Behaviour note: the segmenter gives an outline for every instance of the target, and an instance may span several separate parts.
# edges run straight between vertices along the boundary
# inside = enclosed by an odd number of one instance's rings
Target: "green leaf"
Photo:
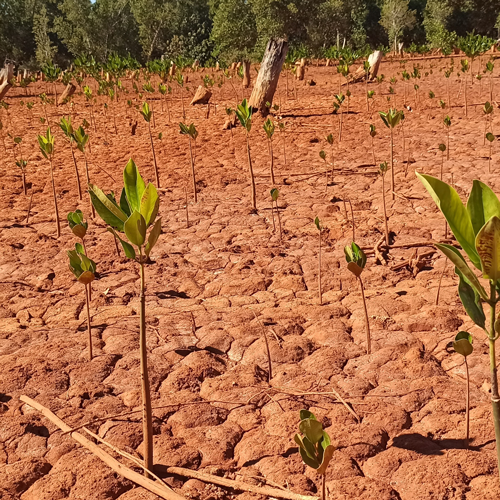
[[[138,170],[136,165],[131,158],[125,167],[123,175],[125,192],[126,190],[126,195],[131,211],[140,211],[140,204],[145,188],[145,184]]]
[[[494,216],[484,225],[477,235],[476,240],[476,246],[480,259],[484,278],[491,280],[495,282],[500,278],[500,219],[496,216]]]
[[[126,197],[126,193],[124,188],[122,188],[122,190],[120,198],[120,207],[122,211],[126,214],[127,218],[131,216],[131,211]]]
[[[312,468],[317,469],[318,469],[320,465],[317,461],[317,460],[311,457],[309,457],[304,448],[299,448],[299,450],[301,457],[305,464]]]
[[[149,227],[154,221],[157,215],[159,208],[159,198],[156,189],[154,185],[150,183],[146,188],[143,194],[141,201],[140,212],[143,216],[146,222],[146,226]]]
[[[321,445],[323,449],[325,449],[332,443],[328,434],[324,429],[323,432],[323,438],[321,441]]]
[[[145,219],[138,211],[134,211],[124,224],[124,230],[127,237],[132,244],[140,247],[144,244],[146,237],[146,232],[147,228]]]
[[[436,244],[435,246],[447,257],[448,257],[473,288],[484,300],[488,300],[487,294],[474,273],[469,267],[458,249],[450,245],[444,244]]]
[[[323,430],[322,425],[319,421],[308,418],[300,422],[299,427],[300,431],[307,437],[312,444],[318,443],[322,437]]]
[[[469,317],[479,326],[484,329],[485,327],[485,315],[482,306],[479,294],[477,293],[458,268],[454,269],[460,280],[458,290],[459,296],[464,307]]]
[[[467,210],[469,214],[475,235],[477,235],[486,222],[494,216],[500,217],[500,202],[496,194],[485,184],[478,180],[474,180],[473,185],[467,204]]]
[[[475,245],[475,234],[469,214],[456,191],[450,186],[444,182],[431,176],[417,173],[416,174],[426,188],[438,207],[445,217],[454,235],[475,266],[480,269],[480,261]]]
[[[108,224],[122,232],[123,230],[123,223],[127,220],[127,216],[96,186],[89,184],[89,192],[93,206],[104,221]]]
[[[161,233],[161,218],[156,221],[154,226],[149,235],[147,245],[146,243],[145,252],[146,256],[150,257],[149,256],[159,237]]]
[[[311,412],[307,410],[300,410],[300,413],[299,413],[301,421],[306,419],[310,419],[317,420],[314,414]]]
[[[465,357],[466,357],[473,353],[472,336],[467,332],[462,331],[457,334],[453,343],[453,347],[455,351]]]
[[[122,239],[113,228],[109,227],[106,229],[117,238],[120,242],[127,258],[131,259],[135,259],[136,257],[135,251],[133,247],[127,242]]]

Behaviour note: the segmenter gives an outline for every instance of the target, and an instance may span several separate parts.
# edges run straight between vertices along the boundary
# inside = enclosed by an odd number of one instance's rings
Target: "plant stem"
[[[354,243],[355,239],[355,223],[353,211],[352,204],[350,200],[350,199],[348,200],[350,207],[352,222],[352,240]]]
[[[154,146],[151,129],[151,124],[152,123],[148,122],[149,128],[149,132],[151,144],[153,158],[155,170],[155,174],[157,186],[159,189],[160,187],[159,173],[158,169],[155,152]]]
[[[87,321],[88,337],[89,359],[91,362],[93,358],[92,341],[91,325],[90,306],[90,295],[89,284],[86,284],[85,287],[86,301]]]
[[[465,446],[468,450],[469,446],[469,437],[470,417],[470,406],[469,402],[470,398],[470,388],[469,369],[467,359],[465,356],[466,378],[466,435]]]
[[[256,209],[256,189],[254,176],[250,150],[249,136],[247,131],[247,150],[248,162],[249,170],[251,181],[251,189],[252,187],[251,195],[252,207],[255,211]]]
[[[80,181],[78,169],[76,159],[74,153],[73,147],[71,142],[70,141],[70,146],[73,160],[74,164],[76,177],[77,183],[78,192],[79,196],[79,199],[82,200],[82,194]]]
[[[22,177],[23,189],[24,195],[27,195],[27,189],[26,187],[25,172],[23,168],[22,173]]]
[[[383,206],[384,215],[385,233],[385,237],[386,245],[389,246],[389,238],[388,221],[386,208],[385,191],[385,175],[382,175],[382,186]]]
[[[53,194],[54,205],[56,221],[57,229],[57,237],[59,238],[61,233],[60,228],[60,224],[58,210],[57,199],[56,195],[54,177],[53,172],[53,168],[52,157],[51,155],[49,162],[50,160],[50,165],[51,179]]]
[[[322,475],[322,493],[321,500],[326,500],[326,473]]]
[[[271,181],[272,185],[275,185],[274,169],[274,165],[273,148],[272,141],[270,138],[269,143],[269,148],[271,163],[270,162],[270,167]]]
[[[145,273],[142,252],[142,248],[139,246],[140,260],[140,352],[141,387],[142,391],[143,415],[143,430],[144,452],[144,465],[147,470],[152,470],[153,464],[153,441],[152,418],[152,411],[150,389],[147,360],[145,304]],[[149,477],[149,474],[145,473],[146,477]]]
[[[194,200],[196,204],[197,202],[197,189],[196,185],[195,168],[193,153],[192,151],[191,136],[189,136],[189,147],[191,164],[192,176],[194,195]]]
[[[367,309],[363,283],[361,277],[361,276],[358,277],[359,281],[360,287],[364,309],[365,321],[366,326],[367,342],[367,354],[371,354],[371,338],[369,321]]]
[[[318,284],[319,300],[319,304],[322,305],[322,295],[321,274],[321,229],[319,232],[319,246],[318,267]]]
[[[186,226],[188,229],[190,225],[189,218],[188,199],[187,190],[187,184],[185,187],[185,198],[186,216]]]
[[[88,187],[90,185],[90,181],[89,174],[87,158],[85,153],[84,154],[85,164],[86,178]],[[93,218],[95,218],[95,210],[90,197],[90,193],[89,195],[90,203],[92,215]]]
[[[393,129],[391,126],[390,133],[390,153],[391,173],[391,182],[392,200],[396,199],[395,198],[395,180],[393,154]]]

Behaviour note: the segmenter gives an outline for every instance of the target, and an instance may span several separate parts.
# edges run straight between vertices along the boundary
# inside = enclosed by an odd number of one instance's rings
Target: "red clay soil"
[[[310,67],[306,77],[317,85],[298,85],[296,100],[290,77],[288,99],[284,76],[276,99],[286,128],[286,165],[283,153],[283,134],[276,131],[274,145],[284,242],[272,228],[268,148],[260,117],[255,117],[251,134],[252,156],[257,178],[257,213],[252,212],[243,128],[223,132],[224,108],[250,94],[237,83],[216,88],[209,119],[206,106],[187,107],[187,120],[200,130],[195,153],[199,203],[193,204],[187,136],[178,134],[183,109],[175,89],[170,124],[156,92],[152,100],[156,114],[155,143],[160,172],[163,233],[146,269],[148,344],[153,403],[154,421],[156,470],[180,495],[199,500],[259,497],[165,474],[166,466],[179,466],[261,485],[280,486],[301,494],[318,495],[319,477],[302,463],[293,439],[302,407],[312,410],[323,423],[337,448],[326,478],[330,500],[491,500],[500,498],[489,390],[488,348],[483,333],[464,315],[452,266],[436,251],[417,268],[404,265],[415,253],[428,254],[433,247],[391,249],[384,267],[370,255],[363,275],[372,332],[372,354],[367,356],[363,308],[358,284],[347,269],[342,248],[352,240],[351,215],[344,212],[344,198],[352,203],[357,243],[371,249],[383,234],[382,188],[377,164],[389,159],[389,133],[376,113],[394,103],[401,109],[404,94],[400,63],[384,63],[385,82],[368,84],[376,92],[373,117],[366,109],[364,82],[352,85],[349,114],[344,103],[342,143],[335,143],[335,179],[327,185],[319,150],[330,152],[325,135],[338,136],[338,117],[331,112],[340,79],[334,68]],[[72,426],[140,408],[138,335],[139,287],[138,265],[116,254],[112,237],[98,217],[92,219],[87,195],[79,202],[70,150],[56,122],[69,108],[48,106],[49,121],[55,136],[55,181],[61,217],[79,207],[90,222],[86,248],[99,267],[91,304],[95,360],[88,361],[83,287],[70,274],[66,252],[76,241],[63,219],[61,237],[57,239],[48,164],[39,151],[36,138],[45,128],[38,118],[45,115],[37,95],[45,90],[44,82],[8,93],[9,111],[1,111],[7,150],[1,159],[0,234],[0,497],[4,500],[152,500],[158,497],[122,478],[18,398],[23,394],[35,399]],[[443,71],[450,60],[422,61],[417,104],[409,83],[405,124],[395,135],[396,193],[393,201],[386,175],[389,227],[396,245],[444,239],[445,222],[413,171],[439,176],[441,160],[438,144],[447,141],[439,101],[448,99]],[[109,108],[106,122],[102,96],[96,109],[98,132],[91,131],[90,180],[107,191],[120,189],[123,167],[132,156],[146,179],[155,180],[147,125],[134,106],[143,102],[126,80],[127,94],[116,105],[117,136]],[[474,179],[480,179],[499,192],[497,143],[493,144],[492,174],[488,173],[489,145],[483,145],[485,119],[481,107],[489,97],[487,77],[468,84],[469,118],[464,117],[463,96],[456,73],[450,78],[451,114],[450,160],[444,163],[445,180],[452,181],[465,201]],[[89,425],[89,429],[119,448],[141,458],[142,436],[140,413]],[[474,333],[474,352],[469,359],[471,379],[471,446],[465,450],[465,370],[462,357],[454,353],[450,343],[460,329]],[[6,134],[23,137],[22,150],[30,158],[27,170],[28,196],[23,195],[20,172],[14,164],[13,141]],[[318,304],[318,232],[312,221],[317,215],[323,223],[323,305]],[[75,95],[74,124],[90,117],[83,95]],[[263,333],[267,334],[274,366],[270,386]],[[191,74],[186,104],[205,73]],[[377,167],[373,165],[369,124],[377,125],[375,144]],[[391,76],[397,77],[396,96],[388,103]],[[360,421],[330,392],[337,391],[348,403]],[[444,269],[439,305],[435,306],[437,286]],[[84,183],[83,156],[75,152]],[[186,188],[191,225],[186,227]],[[31,114],[21,102],[36,102]],[[495,108],[493,133],[499,126]],[[29,224],[25,219],[32,196]]]

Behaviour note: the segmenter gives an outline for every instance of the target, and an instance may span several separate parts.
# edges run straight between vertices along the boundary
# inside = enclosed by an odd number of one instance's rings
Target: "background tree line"
[[[8,59],[23,67],[34,69],[50,62],[65,66],[76,57],[93,56],[97,62],[106,62],[111,54],[132,57],[143,63],[163,56],[169,59],[199,60],[202,65],[217,60],[224,64],[244,58],[252,60],[260,57],[269,38],[275,36],[284,36],[289,40],[293,56],[334,56],[335,50],[346,45],[356,50],[387,47],[401,41],[416,50],[439,48],[446,52],[451,50],[459,37],[471,32],[496,37],[500,24],[500,0],[222,0],[0,0],[0,63]]]

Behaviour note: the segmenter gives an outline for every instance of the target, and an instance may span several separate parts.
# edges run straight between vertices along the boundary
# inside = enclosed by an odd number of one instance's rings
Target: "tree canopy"
[[[471,33],[496,37],[500,28],[500,4],[493,0],[363,0],[355,2],[347,0],[0,0],[0,62],[11,61],[22,67],[37,68],[49,63],[66,66],[77,57],[93,58],[98,62],[106,62],[113,55],[133,58],[142,63],[161,58],[174,60],[229,63],[235,60],[260,58],[270,37],[284,37],[289,41],[291,54],[305,56],[326,56],[334,49],[347,46],[355,50],[374,48],[393,49],[395,43],[441,49],[448,53],[457,43],[457,39]]]

